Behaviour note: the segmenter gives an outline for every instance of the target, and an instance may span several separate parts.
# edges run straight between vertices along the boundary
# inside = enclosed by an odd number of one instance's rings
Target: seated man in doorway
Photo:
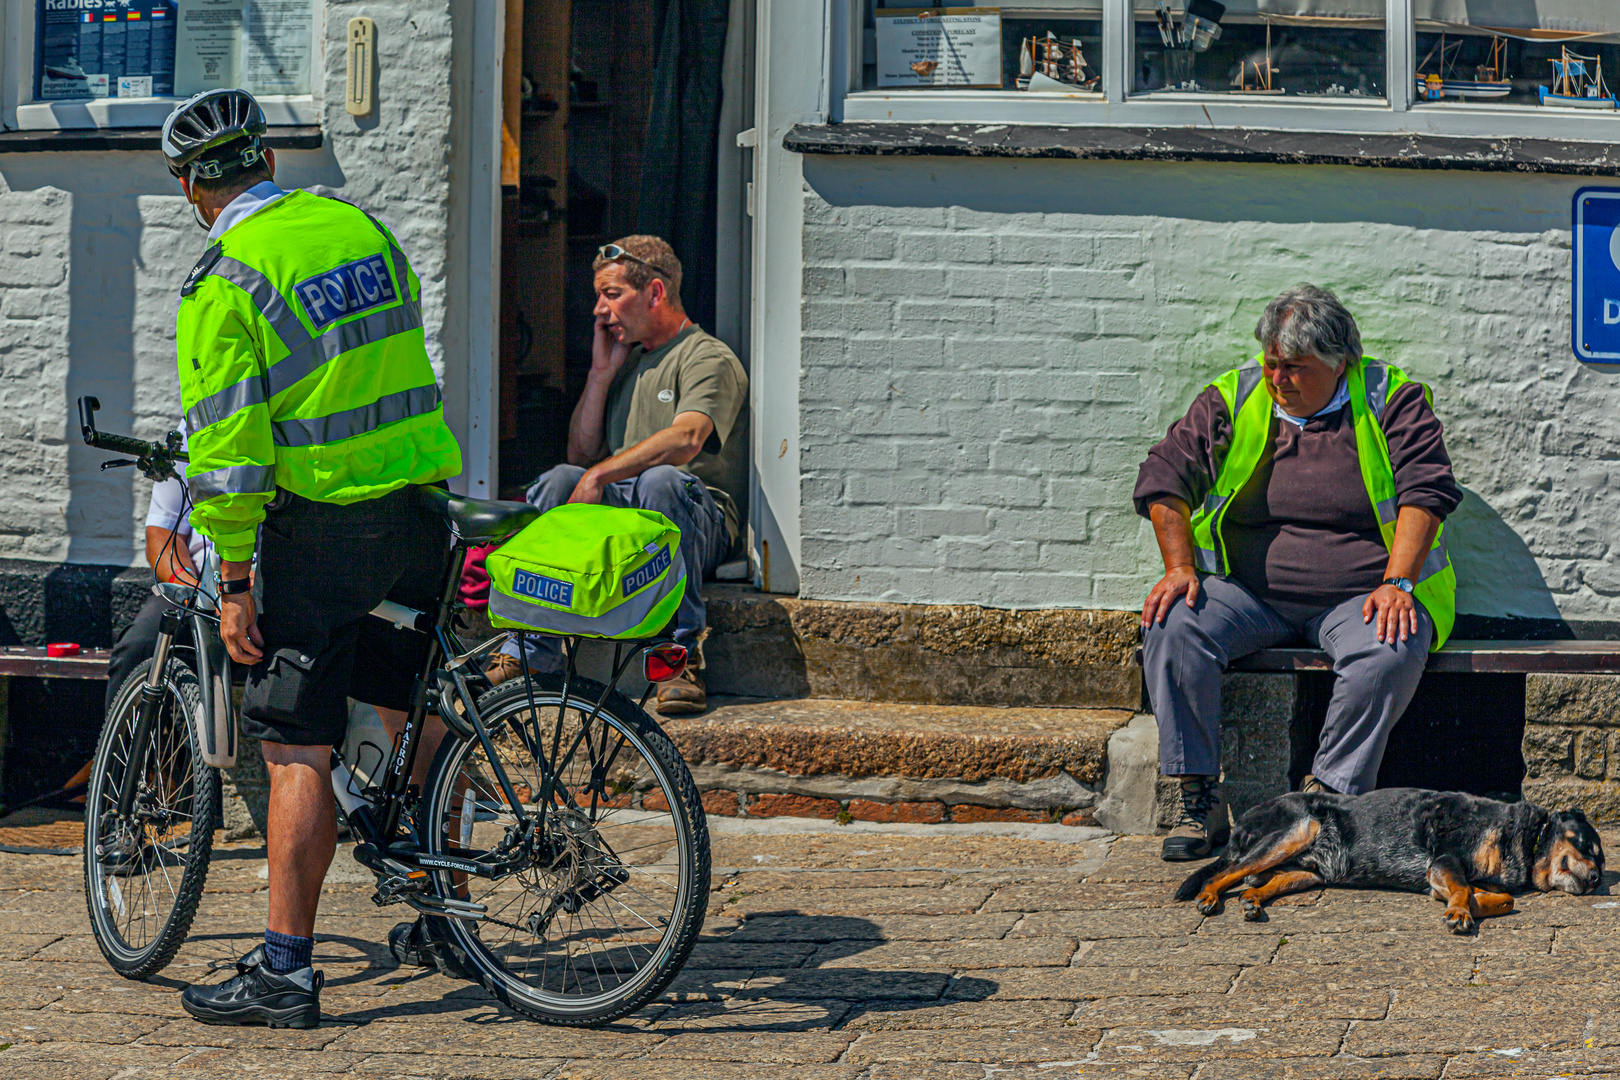
[[[1265,354],[1207,385],[1142,464],[1134,494],[1137,511],[1152,521],[1166,572],[1147,597],[1142,613],[1144,675],[1159,729],[1161,772],[1180,779],[1182,811],[1162,850],[1165,860],[1198,859],[1226,842],[1229,818],[1219,788],[1222,673],[1229,661],[1258,650],[1303,639],[1331,656],[1336,679],[1314,763],[1301,789],[1359,794],[1374,788],[1388,735],[1416,691],[1429,651],[1443,643],[1454,622],[1455,577],[1440,536],[1443,520],[1461,501],[1427,387],[1362,352],[1354,318],[1331,292],[1301,284],[1271,301],[1254,332]]]
[[[687,565],[687,591],[676,618],[673,639],[693,652],[693,663],[681,678],[657,685],[657,709],[664,715],[697,714],[707,708],[700,647],[706,626],[701,582],[729,558],[740,529],[739,507],[745,498],[748,381],[738,357],[723,343],[694,325],[681,302],[682,265],[670,246],[657,236],[633,235],[601,248],[593,265],[597,300],[591,370],[570,422],[567,463],[543,473],[527,491],[527,500],[545,512],[569,501],[653,510],[665,515],[681,530],[681,554]],[[549,639],[531,639],[527,661],[533,671],[559,671],[557,648]],[[497,683],[520,672],[517,647],[511,644],[490,663],[489,676]]]

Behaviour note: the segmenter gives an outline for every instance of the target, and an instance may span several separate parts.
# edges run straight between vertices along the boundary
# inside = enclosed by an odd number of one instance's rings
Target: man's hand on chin
[[[572,503],[590,503],[595,504],[602,502],[602,484],[596,478],[593,472],[588,469],[577,483],[567,502]]]

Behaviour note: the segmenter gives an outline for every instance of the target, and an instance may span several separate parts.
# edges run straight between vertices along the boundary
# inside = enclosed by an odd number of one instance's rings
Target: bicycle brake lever
[[[136,461],[125,459],[116,459],[102,462],[100,466],[100,471],[106,471],[110,469],[137,465]]]

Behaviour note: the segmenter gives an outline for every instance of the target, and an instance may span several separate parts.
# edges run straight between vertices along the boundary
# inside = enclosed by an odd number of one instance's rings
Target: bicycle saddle
[[[456,495],[439,487],[427,487],[422,490],[427,504],[445,519],[460,540],[470,545],[479,546],[504,542],[540,516],[541,511],[527,503],[475,499]]]

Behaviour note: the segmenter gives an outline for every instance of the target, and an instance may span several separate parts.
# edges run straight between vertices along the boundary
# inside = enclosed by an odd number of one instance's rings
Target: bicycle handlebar
[[[170,432],[165,443],[156,443],[100,431],[95,427],[94,414],[101,408],[97,397],[87,395],[79,398],[77,403],[81,422],[81,433],[86,444],[94,448],[131,455],[137,458],[144,473],[149,465],[165,470],[173,461],[189,462],[189,455],[179,448],[180,440],[177,432]]]

